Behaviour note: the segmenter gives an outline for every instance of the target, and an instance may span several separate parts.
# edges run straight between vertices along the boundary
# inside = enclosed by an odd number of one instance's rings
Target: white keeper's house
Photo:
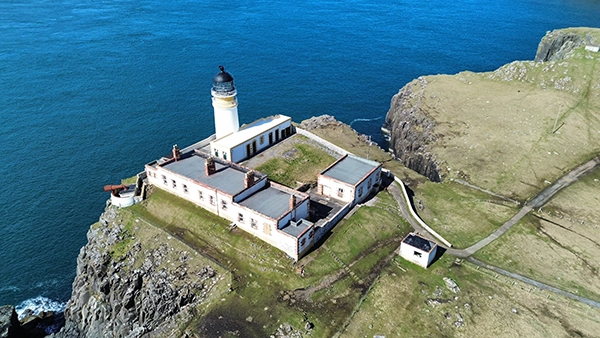
[[[334,198],[345,206],[331,221],[320,224],[310,223],[310,194],[298,191],[269,180],[266,175],[236,163],[247,159],[295,133],[290,117],[282,115],[264,118],[239,128],[236,91],[233,77],[220,66],[220,71],[213,80],[212,94],[216,134],[206,140],[181,150],[175,145],[171,155],[146,164],[145,169],[147,183],[187,200],[231,222],[242,229],[284,252],[296,261],[310,249],[354,205],[361,202],[372,192],[378,189],[381,183],[381,164],[351,155],[343,156],[322,172],[318,178],[318,193],[322,199]]]

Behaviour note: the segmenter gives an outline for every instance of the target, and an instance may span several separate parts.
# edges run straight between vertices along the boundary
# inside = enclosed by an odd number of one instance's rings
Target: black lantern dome
[[[214,77],[212,91],[213,95],[218,96],[228,96],[235,95],[235,89],[233,76],[230,73],[226,72],[223,66],[219,66],[220,72]]]

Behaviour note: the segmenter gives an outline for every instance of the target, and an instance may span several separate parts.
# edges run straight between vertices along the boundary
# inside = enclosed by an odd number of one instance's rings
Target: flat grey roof
[[[361,181],[367,174],[380,165],[378,162],[373,161],[350,155],[349,155],[321,174],[349,184],[355,185]]]
[[[247,207],[272,218],[277,219],[289,211],[289,203],[291,196],[289,193],[275,188],[269,184],[269,185],[248,197],[239,203],[241,205]]]
[[[304,219],[302,219],[297,222],[291,222],[285,227],[280,230],[288,234],[297,238],[307,229],[311,226],[313,225],[313,223]]]
[[[223,165],[215,161],[216,167],[216,172],[211,175],[207,176],[205,170],[205,165],[206,159],[198,155],[194,154],[188,157],[182,158],[180,160],[171,162],[163,166],[163,168],[181,175],[187,177],[224,192],[230,195],[234,195],[244,190],[244,179],[245,173],[232,167]]]
[[[430,252],[437,244],[426,239],[422,237],[412,233],[410,233],[403,241],[403,243],[405,243],[426,252]]]

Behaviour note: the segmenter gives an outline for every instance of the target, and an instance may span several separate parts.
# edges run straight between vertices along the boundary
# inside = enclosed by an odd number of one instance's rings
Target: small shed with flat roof
[[[349,203],[356,204],[362,201],[369,195],[371,191],[378,189],[381,183],[381,164],[377,162],[369,160],[348,154],[342,157],[319,174],[318,181],[318,193],[328,197],[331,197]]]
[[[400,256],[411,262],[426,268],[431,264],[436,255],[438,244],[415,233],[410,233],[402,240],[399,252]]]

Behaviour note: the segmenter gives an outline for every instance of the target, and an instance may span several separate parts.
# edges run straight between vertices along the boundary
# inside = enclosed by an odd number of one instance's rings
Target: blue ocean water
[[[379,129],[392,97],[407,82],[421,75],[473,71],[489,71],[514,60],[533,59],[539,41],[546,31],[565,27],[598,25],[600,2],[591,0],[401,1],[342,1],[320,0],[291,2],[277,1],[105,0],[93,1],[55,0],[13,0],[0,2],[0,151],[2,155],[0,201],[0,304],[18,304],[21,310],[28,307],[61,309],[70,295],[78,251],[86,242],[85,232],[101,213],[108,195],[102,191],[103,184],[113,184],[142,170],[144,164],[169,152],[172,144],[188,145],[214,132],[210,94],[211,81],[221,64],[234,75],[238,91],[240,122],[245,123],[266,115],[285,114],[299,121],[314,115],[330,114],[380,141]]]

